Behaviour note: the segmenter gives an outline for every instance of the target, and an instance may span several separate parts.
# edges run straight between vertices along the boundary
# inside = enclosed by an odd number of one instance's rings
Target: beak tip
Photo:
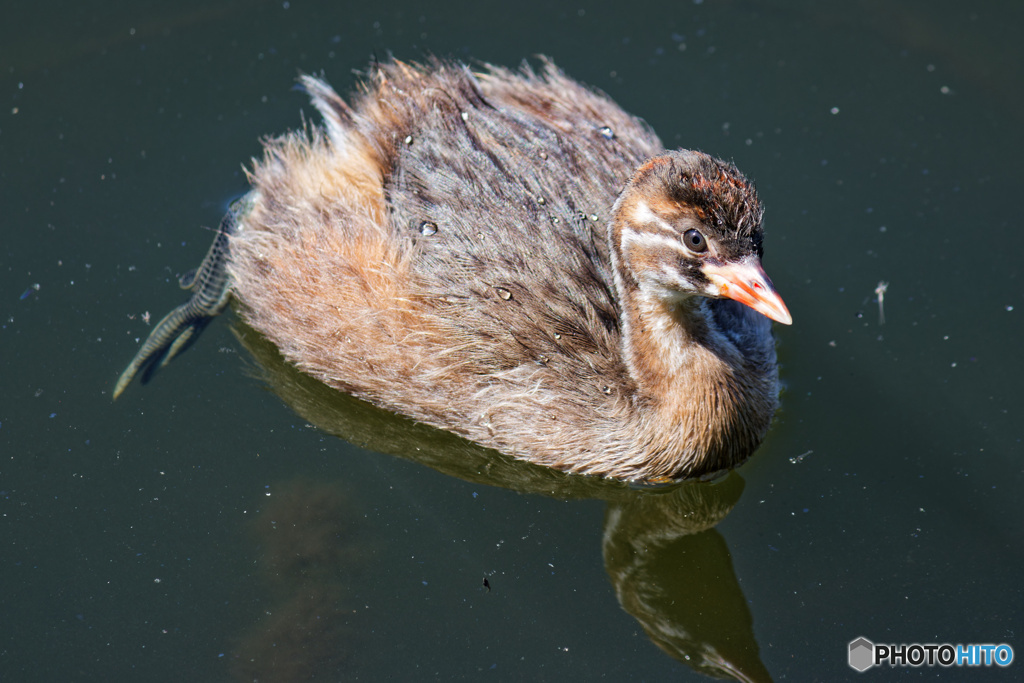
[[[793,320],[788,310],[784,310],[771,317],[772,319],[781,324],[789,326],[793,324]]]

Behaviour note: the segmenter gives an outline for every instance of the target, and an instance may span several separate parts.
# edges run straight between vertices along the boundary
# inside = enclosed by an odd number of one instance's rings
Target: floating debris
[[[879,315],[879,325],[885,325],[884,304],[884,295],[887,290],[889,283],[884,281],[880,281],[874,291],[878,297]]]
[[[805,458],[813,453],[812,449],[802,454],[789,458],[790,464],[798,464],[802,462]]]

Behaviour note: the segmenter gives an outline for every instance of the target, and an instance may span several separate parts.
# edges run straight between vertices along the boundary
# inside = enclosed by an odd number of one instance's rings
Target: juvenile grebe
[[[765,435],[777,405],[778,377],[770,318],[788,325],[792,318],[762,268],[762,207],[751,183],[733,165],[696,151],[666,151],[646,124],[546,63],[541,73],[493,68],[474,74],[464,65],[435,60],[424,66],[394,62],[377,66],[350,107],[322,80],[305,75],[301,81],[324,119],[324,130],[314,127],[271,140],[249,174],[252,191],[232,207],[192,284],[193,298],[159,323],[113,389],[115,399],[141,368],[167,364],[233,296],[243,320],[267,337],[296,367],[335,388],[520,459],[566,471],[627,479],[662,480],[707,475],[736,466],[749,457]]]

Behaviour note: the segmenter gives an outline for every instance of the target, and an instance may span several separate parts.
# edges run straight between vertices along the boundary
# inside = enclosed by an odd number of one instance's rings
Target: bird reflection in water
[[[770,675],[762,662],[754,635],[752,617],[734,571],[725,539],[713,528],[737,502],[743,489],[743,480],[734,473],[718,483],[684,485],[669,495],[648,494],[609,504],[604,523],[603,550],[604,564],[622,607],[638,621],[654,644],[697,671],[716,678],[730,678],[742,681],[771,681]]]
[[[752,617],[734,571],[726,542],[714,528],[735,506],[743,490],[743,480],[734,472],[715,482],[693,482],[661,487],[638,487],[604,479],[565,474],[492,452],[444,431],[419,424],[343,394],[307,376],[282,359],[273,343],[238,321],[234,331],[255,362],[252,369],[292,409],[315,427],[367,449],[406,458],[463,480],[564,499],[598,498],[607,501],[602,545],[605,568],[622,607],[637,620],[655,645],[696,671],[709,676],[746,681],[771,681],[753,634]],[[239,647],[238,669],[247,676],[260,670],[265,681],[268,671],[290,670],[294,680],[311,680],[295,674],[343,667],[356,635],[348,624],[344,591],[351,567],[359,564],[358,530],[353,531],[343,488],[306,482],[289,486],[257,519],[269,584],[286,587],[273,616],[252,629]]]

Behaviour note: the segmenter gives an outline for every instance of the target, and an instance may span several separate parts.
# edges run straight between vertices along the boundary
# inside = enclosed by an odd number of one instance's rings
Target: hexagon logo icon
[[[849,666],[859,672],[863,672],[874,665],[874,644],[862,636],[849,643]]]

